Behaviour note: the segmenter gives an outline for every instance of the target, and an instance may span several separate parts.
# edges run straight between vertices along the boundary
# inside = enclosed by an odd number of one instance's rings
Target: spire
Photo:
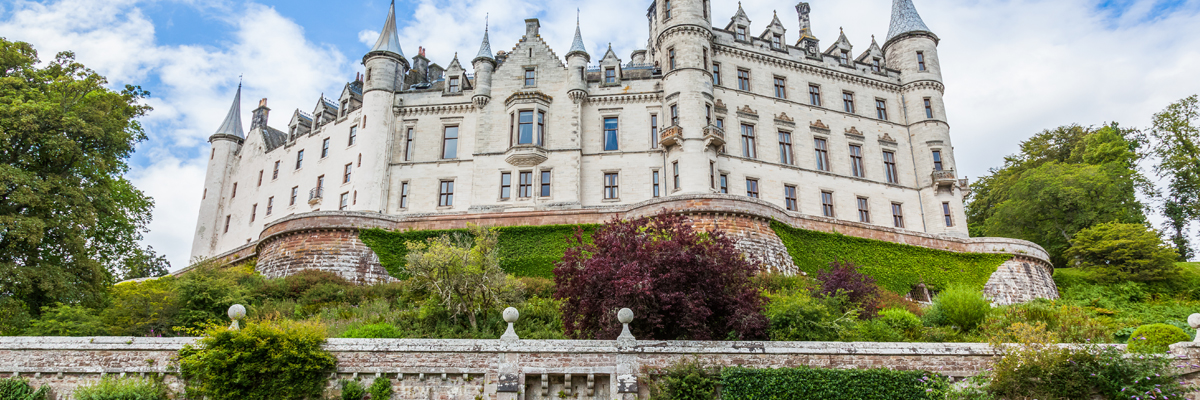
[[[396,54],[401,58],[404,58],[403,52],[399,43],[395,19],[395,8],[393,0],[391,4],[385,24],[378,40],[371,50],[371,52],[388,52]]]
[[[567,57],[574,53],[580,53],[586,57],[590,59],[590,55],[587,53],[581,34],[578,12],[580,12],[577,9],[577,26],[574,38],[571,46],[567,54]]]
[[[911,0],[893,0],[893,7],[889,31],[884,43],[889,42],[894,38],[903,34],[917,32],[932,33],[922,20],[915,8]]]
[[[229,112],[223,122],[214,135],[231,135],[240,138],[245,137],[240,118],[240,101],[242,84],[240,82]]]
[[[477,55],[472,62],[477,61],[481,59],[490,61],[495,62],[490,45],[488,30],[488,17],[485,16],[485,34],[481,46]]]

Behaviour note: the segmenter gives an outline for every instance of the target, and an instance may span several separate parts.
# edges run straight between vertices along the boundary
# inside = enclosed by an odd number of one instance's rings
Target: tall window
[[[786,83],[785,78],[779,77],[774,77],[774,83],[775,97],[782,99],[786,99]]]
[[[706,125],[711,125],[712,123],[712,105],[706,103],[705,108]]]
[[[298,149],[295,167],[296,170],[300,169],[302,166],[304,151],[303,149],[299,150]]]
[[[772,36],[771,48],[777,50],[782,48],[782,36],[777,34],[776,34]]]
[[[651,124],[651,128],[650,130],[651,136],[650,149],[658,148],[659,144],[659,140],[658,119],[656,114],[651,114],[650,118]]]
[[[534,140],[534,130],[533,125],[534,111],[518,111],[517,144],[533,144]]]
[[[439,206],[453,206],[454,188],[454,181],[440,181],[439,190]]]
[[[316,190],[316,197],[322,197],[323,193],[324,175],[322,175],[317,177]]]
[[[849,92],[843,92],[844,111],[850,113],[855,113],[855,107],[853,94]]]
[[[917,52],[917,57],[918,71],[926,71],[926,68],[924,54],[921,50]]]
[[[712,189],[716,189],[716,175],[715,162],[711,161],[710,162],[710,186]]]
[[[272,180],[278,179],[281,161],[275,161],[273,168],[273,171]]]
[[[325,158],[328,156],[330,140],[329,138],[325,138],[322,143],[321,158]]]
[[[758,180],[756,179],[746,178],[746,183],[747,197],[758,198],[759,194]]]
[[[348,207],[349,203],[349,192],[345,192],[340,195],[339,204],[339,210],[344,210]]]
[[[750,90],[750,71],[743,69],[737,69],[738,88],[739,90],[748,91]]]
[[[404,209],[408,208],[409,190],[410,184],[406,181],[401,183],[400,204],[400,208]]]
[[[792,141],[790,132],[781,131],[778,133],[779,137],[780,163],[790,165],[794,165],[794,157],[792,145]]]
[[[261,186],[263,180],[264,172],[265,171],[260,170],[258,177],[257,184],[257,186]]]
[[[883,151],[883,159],[885,167],[885,174],[888,183],[898,183],[898,175],[895,158],[895,153],[890,151]]]
[[[619,199],[619,173],[604,173],[604,199]]]
[[[664,20],[672,18],[671,0],[664,0]]]
[[[674,70],[676,67],[676,61],[675,55],[676,57],[675,49],[671,47],[668,51],[669,59],[669,66],[670,70]]]
[[[256,218],[257,208],[257,204],[253,204],[252,207],[252,211],[250,215],[250,222],[254,222]]]
[[[501,172],[500,193],[500,199],[506,200],[511,198],[511,172]]]
[[[619,149],[618,138],[618,118],[612,117],[604,118],[604,150],[609,151],[614,151]]]
[[[224,225],[224,229],[223,233],[227,233],[229,229],[230,222],[231,216],[227,214]]]
[[[858,197],[857,200],[858,211],[859,221],[865,223],[870,223],[869,202],[867,198],[862,197]]]
[[[703,48],[705,49],[702,49],[702,62],[704,63],[701,65],[706,67],[709,63],[708,55],[708,51],[707,48]]]
[[[946,227],[952,227],[954,226],[949,202],[942,202],[942,208],[944,216],[944,220]]]
[[[735,36],[736,40],[742,41],[746,41],[746,27],[742,26],[737,26],[735,29]]]
[[[674,126],[678,126],[679,122],[678,104],[674,104],[670,106],[671,120],[671,124]]]
[[[814,146],[817,169],[823,171],[829,171],[830,167],[828,156],[827,143],[826,139],[820,138],[814,138]]]
[[[357,135],[357,125],[350,126],[350,130],[348,138],[348,146],[352,146],[356,143]]]
[[[840,56],[839,60],[842,65],[849,65],[850,63],[850,54],[848,50],[843,50],[840,52]]]
[[[785,204],[785,208],[790,211],[797,211],[798,207],[797,194],[796,186],[790,185],[784,185]]]
[[[343,183],[346,183],[350,182],[353,163],[349,163],[344,165]]]
[[[616,76],[616,69],[613,67],[609,67],[605,69],[605,84],[613,84],[617,83]]]
[[[931,100],[930,98],[925,98],[923,99],[924,107],[927,119],[932,119],[933,117],[933,111],[932,107]]]
[[[876,99],[875,103],[877,112],[877,118],[881,120],[886,120],[888,119],[886,107],[886,101],[881,99]]]
[[[721,174],[719,177],[719,189],[720,193],[728,194],[728,176],[725,174]]]
[[[552,175],[550,170],[542,170],[539,183],[540,185],[540,191],[539,196],[544,197],[549,197],[551,194],[551,175]]]
[[[532,193],[533,177],[532,172],[525,171],[519,173],[518,193],[518,197],[523,198],[527,198],[532,197]]]
[[[232,186],[232,189],[230,198],[234,198],[236,197],[237,191],[238,183],[234,182]]]
[[[872,59],[872,71],[875,72],[880,72],[881,70],[881,62],[880,58],[876,57]]]
[[[892,203],[891,208],[893,216],[893,221],[894,227],[899,228],[904,228],[904,224],[903,215],[902,205],[898,203]]]
[[[720,65],[721,64],[713,62],[712,65],[713,82],[714,86],[721,86]]]
[[[457,126],[448,126],[444,128],[443,147],[443,152],[442,159],[453,159],[457,157],[457,147],[459,127]]]
[[[460,92],[460,88],[459,79],[458,77],[452,77],[450,78],[449,79],[449,92],[452,93],[456,93]]]
[[[274,197],[272,196],[268,198],[266,213],[267,217],[268,216],[272,214],[273,210]]]
[[[414,135],[413,128],[406,128],[405,147],[404,161],[412,161],[414,152]]]
[[[298,196],[299,188],[298,186],[294,186],[291,190],[289,204],[289,206],[294,206],[296,202]]]
[[[536,82],[536,70],[533,68],[526,68],[524,76],[524,86],[535,86]]]
[[[658,198],[656,197],[660,197],[660,179],[658,170],[652,170],[652,196]]]
[[[940,150],[932,150],[932,157],[934,165],[934,171],[943,171],[943,164],[941,155]]]
[[[672,163],[673,173],[673,185],[674,190],[680,190],[680,177],[679,164],[677,160]]]
[[[822,216],[833,218],[835,215],[834,211],[833,194],[832,192],[821,192]]]
[[[864,177],[864,171],[861,146],[859,145],[850,145],[849,148],[850,152],[851,170],[853,176],[858,177]]]
[[[545,127],[545,112],[538,110],[536,145],[544,145]]]
[[[742,139],[743,157],[752,158],[756,158],[756,150],[754,132],[754,127],[751,125],[742,124],[741,129]]]

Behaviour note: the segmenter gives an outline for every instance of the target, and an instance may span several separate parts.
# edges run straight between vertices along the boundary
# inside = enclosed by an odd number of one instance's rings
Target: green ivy
[[[937,383],[942,381],[941,377],[922,371],[900,371],[884,369],[823,369],[807,367],[768,369],[753,369],[738,367],[724,368],[721,375],[722,388],[720,397],[724,400],[852,400],[934,399],[941,394],[941,390],[927,390],[938,387]]]
[[[496,228],[499,232],[500,266],[508,273],[521,277],[542,277],[552,279],[554,266],[563,256],[566,250],[571,247],[576,229],[583,229],[585,240],[590,240],[591,235],[599,225],[589,224],[576,225],[517,226]],[[408,278],[403,272],[408,248],[404,244],[409,241],[420,241],[446,234],[468,234],[467,229],[389,231],[376,228],[360,230],[359,238],[378,255],[381,264],[391,275],[401,279]]]
[[[962,253],[933,249],[909,245],[795,228],[777,221],[771,221],[771,227],[783,242],[797,267],[802,271],[812,274],[826,268],[833,261],[848,261],[859,265],[861,271],[875,278],[880,286],[897,293],[907,293],[919,282],[940,289],[951,283],[962,283],[976,289],[982,289],[990,277],[1001,264],[1013,256],[1004,254]]]

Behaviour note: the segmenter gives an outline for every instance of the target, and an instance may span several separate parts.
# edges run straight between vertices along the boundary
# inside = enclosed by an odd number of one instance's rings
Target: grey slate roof
[[[911,0],[893,0],[893,7],[891,21],[889,31],[884,43],[902,34],[913,32],[925,32],[932,33],[922,20],[915,8]]]
[[[241,84],[239,84],[236,94],[230,109],[226,117],[223,122],[214,134],[221,134],[232,135],[241,138],[245,137],[240,118],[240,106]]]
[[[577,22],[577,26],[574,38],[571,47],[567,53],[568,55],[575,52],[580,52],[586,55],[588,54],[583,41],[579,24]]]
[[[382,52],[390,52],[399,55],[401,59],[405,57],[398,40],[398,35],[395,20],[395,9],[393,1],[390,7],[388,16],[382,31],[378,40],[371,50],[371,52],[381,51]]]
[[[492,49],[491,51],[488,30],[488,29],[485,25],[485,34],[478,53],[474,60],[480,59],[495,60],[492,54]]]
[[[356,81],[348,83],[348,87],[353,94],[360,96],[363,94],[362,81]]]
[[[269,127],[265,127],[262,131],[264,144],[268,152],[274,150],[274,149],[284,145],[288,141],[288,137],[285,132]]]

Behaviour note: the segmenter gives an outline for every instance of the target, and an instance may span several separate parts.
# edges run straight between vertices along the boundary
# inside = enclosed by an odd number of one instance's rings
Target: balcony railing
[[[505,160],[510,164],[515,166],[532,167],[540,164],[548,159],[548,151],[541,146],[532,144],[513,145],[507,152]]]
[[[934,170],[932,173],[932,181],[939,189],[943,187],[952,188],[957,185],[959,182],[953,169],[946,169],[942,170]]]
[[[682,141],[682,128],[676,125],[664,128],[660,132],[660,144],[665,147],[677,144]]]
[[[310,205],[318,203],[322,200],[323,196],[323,187],[316,187],[311,189],[309,193],[309,203]]]
[[[713,125],[709,125],[703,129],[704,138],[707,145],[718,147],[722,146],[726,143],[725,139],[724,130],[721,128]]]

